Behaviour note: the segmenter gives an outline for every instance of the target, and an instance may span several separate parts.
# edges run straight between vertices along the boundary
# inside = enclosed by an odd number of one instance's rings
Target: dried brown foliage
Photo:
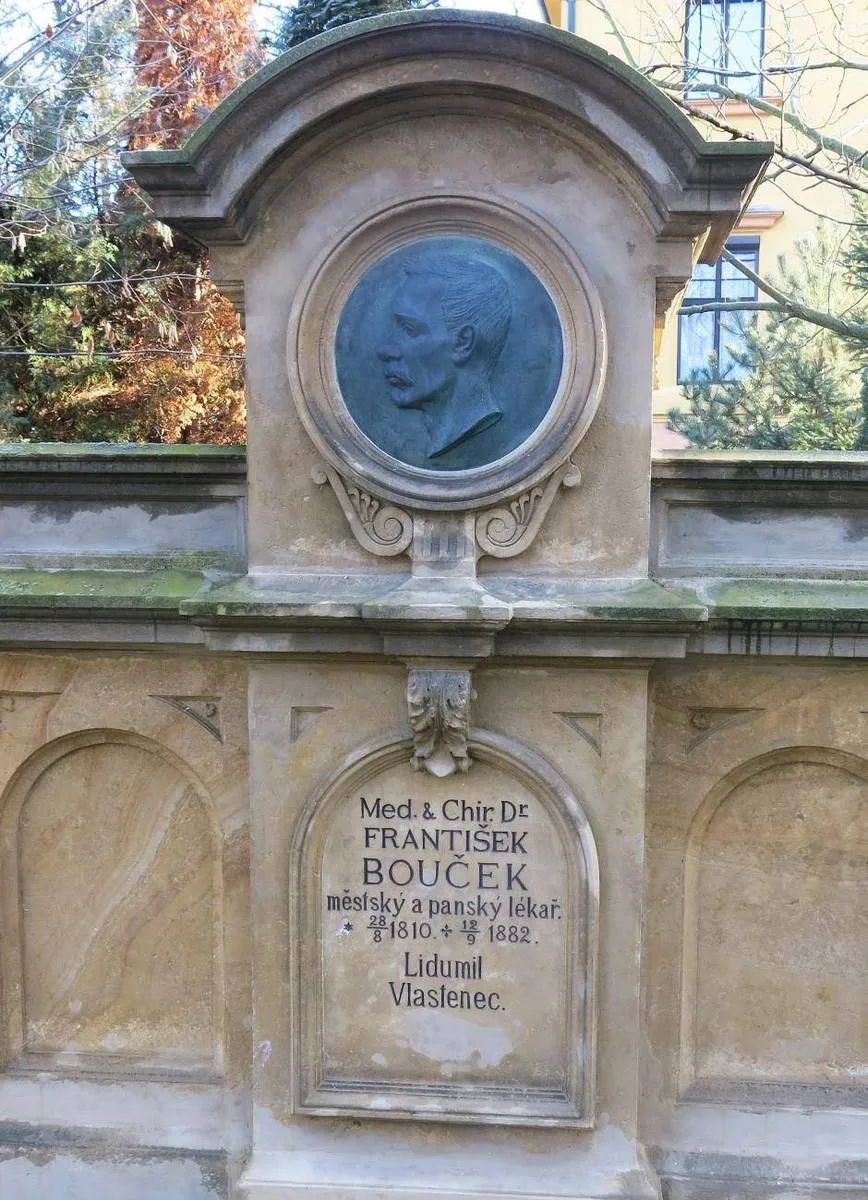
[[[138,17],[135,56],[137,82],[151,91],[150,105],[130,123],[129,148],[174,148],[180,145],[202,118],[233,90],[259,64],[259,51],[252,24],[253,0],[135,0]]]
[[[148,353],[166,334],[157,313],[140,321],[130,345],[145,352],[125,363],[118,383],[128,402],[151,413],[151,438],[169,442],[182,441],[233,443],[245,440],[245,403],[241,362],[245,340],[230,302],[205,278],[179,278],[162,298],[174,317],[172,333],[181,352],[163,357]],[[251,20],[252,0],[137,0],[138,22],[135,56],[137,82],[150,90],[150,104],[131,123],[128,142],[131,148],[176,148],[212,109],[259,64],[259,52]],[[190,244],[179,248],[187,262],[186,275],[197,275],[208,266],[203,252]]]

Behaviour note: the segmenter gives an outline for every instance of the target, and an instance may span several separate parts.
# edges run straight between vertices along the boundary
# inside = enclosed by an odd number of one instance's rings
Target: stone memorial
[[[704,143],[684,117],[627,69],[586,45],[525,22],[444,12],[390,17],[317,39],[278,61],[217,110],[180,152],[131,154],[126,161],[164,219],[210,246],[215,277],[246,314],[249,421],[248,575],[190,603],[213,652],[250,654],[254,1046],[252,1155],[239,1184],[248,1200],[274,1200],[300,1190],[316,1196],[489,1194],[656,1197],[658,1185],[639,1141],[639,967],[648,659],[678,651],[682,616],[648,579],[648,396],[655,320],[688,277],[695,253],[712,260],[762,169],[766,147]],[[619,611],[633,614],[630,638],[612,638]],[[585,619],[579,642],[567,623]]]
[[[0,1195],[18,1200],[291,1200],[734,1200],[866,1200],[865,871],[868,523],[865,460],[709,456],[650,459],[651,389],[656,332],[696,261],[714,262],[770,156],[761,142],[704,141],[683,114],[635,72],[579,38],[510,17],[422,9],[347,26],[297,47],[244,84],[178,151],[136,151],[126,161],[162,220],[209,246],[214,275],[246,320],[249,450],[220,447],[0,447]]]

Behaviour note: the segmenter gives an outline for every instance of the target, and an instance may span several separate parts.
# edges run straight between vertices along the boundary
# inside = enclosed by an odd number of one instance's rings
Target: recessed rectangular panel
[[[814,508],[731,503],[707,504],[672,501],[663,507],[662,541],[659,549],[660,567],[665,572],[688,574],[713,569],[721,573],[741,573],[761,565],[763,573],[780,573],[782,569],[792,569],[801,574],[818,574],[831,569],[837,572],[864,571],[868,558],[868,510],[861,508]]]

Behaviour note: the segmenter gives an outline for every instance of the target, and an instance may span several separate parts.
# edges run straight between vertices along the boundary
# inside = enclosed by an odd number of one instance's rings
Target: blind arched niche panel
[[[349,1111],[377,1117],[588,1127],[593,1124],[595,984],[599,883],[594,838],[577,795],[546,761],[517,742],[477,729],[471,738],[472,769],[444,780],[410,771],[411,741],[399,736],[357,749],[316,792],[301,817],[291,853],[291,948],[295,1111],[326,1116]]]
[[[864,1086],[864,1007],[861,987],[868,913],[865,897],[866,850],[856,831],[864,828],[868,801],[868,763],[861,757],[824,746],[791,746],[750,759],[721,780],[705,798],[693,818],[686,846],[680,1083],[683,1096],[730,1101],[744,1097],[761,1104],[811,1103],[849,1105]]]
[[[220,839],[210,798],[188,767],[173,753],[150,739],[124,731],[107,729],[76,732],[44,745],[21,766],[7,788],[0,809],[0,953],[4,1016],[4,1058],[21,1070],[93,1071],[103,1074],[180,1076],[207,1079],[221,1070],[223,1035],[222,885]]]

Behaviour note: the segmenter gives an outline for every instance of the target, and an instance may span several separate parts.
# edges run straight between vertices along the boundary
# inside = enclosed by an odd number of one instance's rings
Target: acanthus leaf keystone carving
[[[474,695],[471,686],[470,672],[466,670],[443,670],[409,669],[407,688],[408,720],[414,736],[414,750],[409,763],[414,770],[424,770],[438,778],[445,778],[457,771],[466,774],[471,764],[468,743],[470,727],[470,703]]]

